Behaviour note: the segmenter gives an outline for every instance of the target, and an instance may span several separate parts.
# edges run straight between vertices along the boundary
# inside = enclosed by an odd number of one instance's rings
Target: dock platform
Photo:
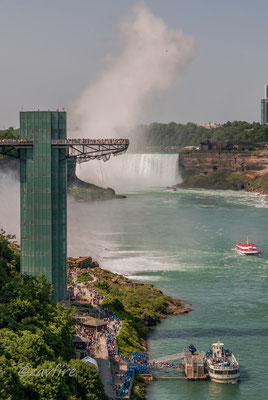
[[[182,358],[183,362],[184,372],[187,379],[192,380],[203,380],[208,378],[208,375],[206,371],[204,360],[204,352],[197,352],[193,354],[186,352],[185,352]]]

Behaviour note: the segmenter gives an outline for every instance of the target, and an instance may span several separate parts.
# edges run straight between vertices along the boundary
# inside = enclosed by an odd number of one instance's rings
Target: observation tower
[[[108,161],[111,155],[119,155],[126,151],[129,145],[129,139],[66,139],[66,111],[33,111],[20,113],[20,139],[0,139],[0,154],[16,157],[20,159],[20,187],[21,251],[21,272],[27,274],[36,276],[42,273],[54,284],[54,297],[56,301],[66,300],[67,281],[67,159],[71,157],[76,158],[77,162],[84,162],[96,159]]]

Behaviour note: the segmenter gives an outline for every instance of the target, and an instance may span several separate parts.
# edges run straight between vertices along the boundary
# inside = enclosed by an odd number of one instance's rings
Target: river
[[[192,342],[201,350],[206,350],[219,338],[239,358],[241,367],[241,383],[234,385],[223,385],[210,382],[190,382],[186,380],[158,380],[148,386],[147,400],[213,400],[250,400],[254,399],[263,400],[267,398],[266,366],[268,361],[267,347],[268,331],[267,294],[268,282],[267,222],[268,214],[268,197],[253,194],[224,191],[188,190],[182,189],[177,193],[165,193],[160,189],[155,188],[129,193],[127,199],[81,204],[69,201],[69,254],[73,256],[93,254],[105,268],[124,274],[134,279],[152,283],[169,295],[183,300],[193,308],[191,313],[180,316],[166,318],[149,335],[149,355],[153,358],[180,352]],[[245,257],[237,255],[234,251],[235,242],[244,240],[248,236],[263,252],[260,257]]]
[[[173,184],[177,179],[178,160],[176,156],[150,155],[130,155],[124,160],[124,156],[115,158],[117,164],[104,164],[95,164],[100,173],[94,172],[93,162],[79,171],[87,177],[91,169],[97,179],[105,179],[110,175],[119,186],[122,181],[130,183],[130,188],[138,184],[139,190],[129,192],[127,198],[102,202],[80,203],[68,199],[68,256],[92,255],[106,268],[126,275],[134,279],[153,283],[166,293],[191,305],[192,313],[164,319],[152,332],[148,338],[150,357],[154,358],[180,352],[192,342],[201,350],[206,350],[219,339],[240,358],[241,370],[241,383],[234,385],[222,385],[209,382],[189,382],[183,379],[155,381],[148,386],[148,400],[262,400],[267,399],[266,367],[268,363],[267,345],[268,333],[268,261],[267,240],[268,197],[255,194],[227,191],[181,190],[177,193],[164,193],[162,189],[149,188],[152,181],[156,184]],[[9,175],[0,175],[1,223],[8,232],[17,234],[19,240],[19,184]],[[234,251],[235,243],[243,240],[248,236],[262,251],[262,256],[249,258],[237,255]]]

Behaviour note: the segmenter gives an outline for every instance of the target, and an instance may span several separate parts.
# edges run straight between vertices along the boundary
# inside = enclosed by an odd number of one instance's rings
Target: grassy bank
[[[251,184],[250,185],[247,189],[250,191],[253,191],[258,192],[264,194],[268,194],[268,173],[266,174],[265,174],[252,180]]]
[[[188,176],[180,186],[182,187],[195,188],[213,189],[224,190],[237,190],[244,189],[251,183],[252,179],[240,173],[234,173],[228,174],[220,172],[215,171],[207,175],[200,175]]]
[[[264,194],[268,194],[268,173],[261,176],[257,176],[253,177],[248,175],[236,172],[229,174],[215,171],[207,175],[195,175],[186,177],[183,183],[177,186],[188,188],[198,188],[220,190],[245,190],[251,192],[256,192]]]
[[[79,283],[83,283],[85,284],[93,280],[92,276],[89,274],[84,272],[82,273],[78,273],[77,276],[77,282]]]
[[[123,326],[117,338],[119,352],[128,355],[135,351],[144,349],[146,344],[145,340],[150,328],[155,325],[161,318],[165,318],[167,315],[184,313],[190,310],[185,308],[183,302],[172,298],[163,294],[160,290],[150,284],[146,284],[132,281],[120,275],[98,268],[94,268],[92,272],[98,280],[93,285],[105,298],[103,305],[116,313],[123,321]]]

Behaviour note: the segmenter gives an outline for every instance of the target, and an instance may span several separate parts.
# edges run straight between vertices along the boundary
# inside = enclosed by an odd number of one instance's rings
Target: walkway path
[[[112,386],[112,375],[110,363],[107,346],[105,337],[101,337],[99,340],[99,348],[95,350],[95,357],[98,363],[101,379],[104,386],[104,388],[106,395],[112,398],[116,397],[115,396]]]
[[[123,381],[119,378],[126,373],[127,368],[125,363],[120,361],[119,369],[112,368],[109,355],[106,337],[99,333],[97,336],[95,344],[93,345],[94,349],[94,357],[98,363],[100,375],[104,388],[106,395],[110,398],[116,398],[116,393],[113,389],[113,386],[117,386],[122,385]],[[87,288],[82,283],[78,284],[77,281],[77,277],[76,272],[72,274],[74,285],[74,296],[80,296],[87,300],[92,305],[96,312],[96,317],[98,317],[101,312],[99,304],[93,304],[93,298],[95,293]],[[108,324],[109,329],[112,331],[115,321],[111,320]],[[119,334],[121,327],[120,325],[116,333],[116,337]],[[91,283],[96,282],[96,277],[90,282]],[[129,395],[128,395],[120,398],[129,398]],[[77,288],[77,285],[81,287],[81,290]]]

